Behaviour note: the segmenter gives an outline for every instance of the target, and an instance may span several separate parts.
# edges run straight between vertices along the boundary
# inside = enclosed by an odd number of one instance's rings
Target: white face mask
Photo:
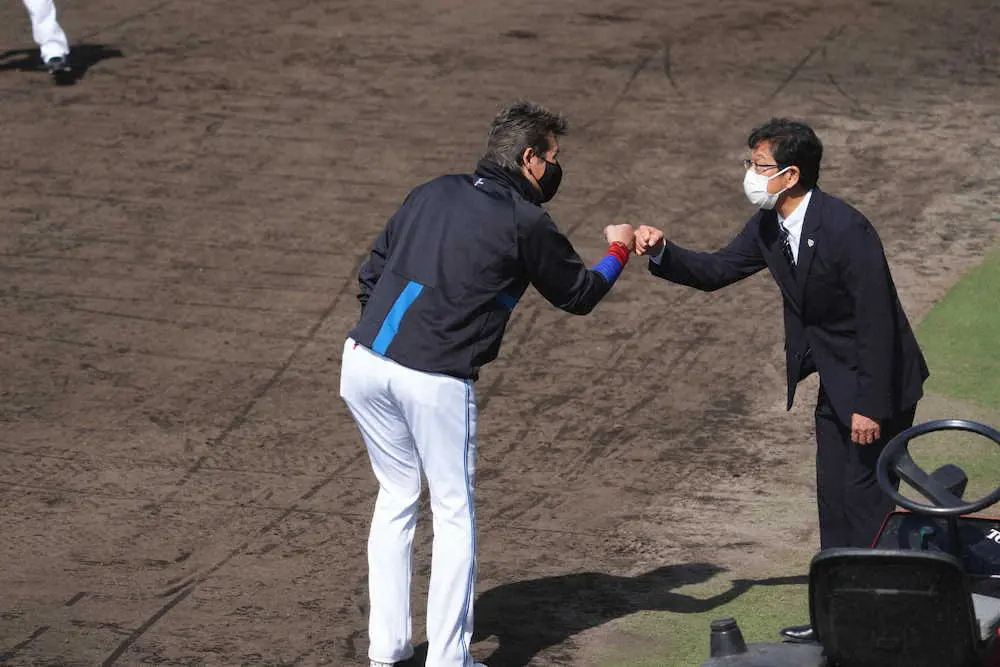
[[[745,194],[748,200],[754,205],[761,209],[769,210],[773,209],[780,195],[788,189],[786,188],[774,194],[768,192],[767,187],[770,180],[782,174],[790,168],[789,166],[770,177],[757,173],[754,168],[747,169],[743,184]]]

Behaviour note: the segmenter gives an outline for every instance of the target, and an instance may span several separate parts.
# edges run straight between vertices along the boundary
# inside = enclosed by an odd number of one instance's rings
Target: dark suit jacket
[[[659,265],[650,261],[650,272],[672,282],[707,291],[719,289],[768,267],[783,295],[787,378],[787,408],[791,408],[797,383],[816,368],[821,384],[840,420],[849,425],[853,412],[880,420],[913,407],[922,395],[922,384],[930,373],[900,303],[878,234],[862,214],[844,202],[815,188],[805,214],[795,273],[783,256],[776,212],[759,210],[726,247],[713,253],[691,251],[668,242]]]

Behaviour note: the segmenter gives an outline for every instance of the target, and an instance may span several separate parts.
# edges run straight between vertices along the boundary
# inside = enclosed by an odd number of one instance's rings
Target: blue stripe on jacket
[[[500,292],[496,297],[500,304],[505,307],[508,311],[512,311],[516,306],[518,302],[518,298],[504,292]]]
[[[372,346],[372,350],[379,354],[384,355],[398,332],[403,318],[405,314],[423,290],[423,285],[411,280],[397,298],[381,326]]]

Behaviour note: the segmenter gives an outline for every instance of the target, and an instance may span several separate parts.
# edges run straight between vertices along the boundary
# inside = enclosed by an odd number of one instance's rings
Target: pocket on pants
[[[357,362],[354,358],[357,352],[357,344],[350,336],[345,342],[341,362],[341,369],[339,390],[339,394],[341,398],[347,401],[350,395],[356,392],[355,386],[357,379],[355,370]]]

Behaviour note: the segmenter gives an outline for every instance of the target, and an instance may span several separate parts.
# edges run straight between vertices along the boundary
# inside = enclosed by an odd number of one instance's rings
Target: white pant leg
[[[418,451],[430,492],[434,531],[431,576],[427,608],[428,650],[425,667],[469,667],[473,665],[469,652],[473,631],[473,607],[476,571],[476,521],[474,503],[474,486],[477,444],[476,433],[477,413],[472,382],[435,374],[409,372],[408,380],[398,383],[394,391],[401,403]]]
[[[69,53],[69,49],[67,37],[57,21],[56,10],[53,0],[22,0],[31,20],[34,41],[39,45],[43,61],[47,62],[54,57],[64,57]]]
[[[410,594],[412,549],[421,485],[420,467],[416,449],[401,411],[390,390],[394,371],[399,367],[348,340],[343,353],[340,393],[358,425],[367,448],[373,470],[380,485],[369,534],[368,547],[370,612],[369,617],[369,659],[390,664],[412,657]]]

